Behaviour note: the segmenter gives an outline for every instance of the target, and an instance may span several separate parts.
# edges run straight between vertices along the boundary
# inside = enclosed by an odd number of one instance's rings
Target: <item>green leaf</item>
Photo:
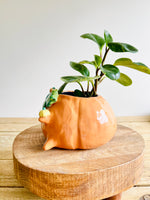
[[[120,73],[120,78],[116,80],[117,82],[125,86],[130,86],[132,83],[132,79],[131,81],[130,76],[129,78],[126,74]]]
[[[59,94],[61,94],[66,86],[68,84],[66,83],[65,83],[59,88],[58,93]]]
[[[94,55],[95,61],[96,66],[99,67],[102,61],[102,58],[100,56],[96,55]]]
[[[119,66],[123,66],[131,68],[145,73],[150,74],[150,68],[149,68],[145,65],[142,63],[138,63],[132,62],[132,60],[128,58],[119,58],[121,59],[117,59],[114,64],[114,65]]]
[[[77,82],[81,82],[85,81],[94,80],[99,78],[99,76],[92,77],[80,76],[63,76],[65,77],[61,77],[61,80],[65,82],[66,83]]]
[[[120,75],[120,72],[118,68],[113,65],[107,64],[105,65],[101,68],[102,71],[108,78],[112,80],[116,80],[119,79]]]
[[[144,66],[148,67],[146,65],[140,62],[134,62],[135,64]]]
[[[82,38],[89,39],[97,43],[100,48],[101,50],[104,44],[105,44],[105,40],[100,36],[95,34],[90,33],[86,33],[86,34],[81,35]]]
[[[83,75],[85,76],[89,76],[90,74],[89,69],[88,71],[87,67],[82,64],[73,62],[70,62],[70,66],[74,69],[79,72]]]
[[[113,39],[109,32],[105,30],[104,33],[104,37],[106,44],[107,46],[108,44],[109,43],[113,42]]]
[[[110,42],[112,43],[108,43],[108,46],[112,51],[117,52],[129,52],[134,53],[138,51],[136,48],[128,44],[124,43]]]
[[[96,66],[95,61],[94,61],[82,60],[84,61],[80,61],[79,64],[89,64],[95,66]]]

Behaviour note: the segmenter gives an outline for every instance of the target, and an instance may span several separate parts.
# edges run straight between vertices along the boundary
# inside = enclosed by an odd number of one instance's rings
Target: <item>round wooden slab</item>
[[[19,179],[23,186],[27,187],[31,191],[41,197],[51,200],[97,200],[109,197],[117,194],[133,186],[139,179],[142,174],[144,142],[141,136],[133,130],[124,126],[119,125],[116,134],[112,140],[106,144],[96,149],[88,150],[68,150],[55,148],[48,151],[42,150],[42,146],[45,140],[45,139],[41,130],[40,125],[38,125],[25,130],[16,137],[13,145],[14,167],[17,178]]]

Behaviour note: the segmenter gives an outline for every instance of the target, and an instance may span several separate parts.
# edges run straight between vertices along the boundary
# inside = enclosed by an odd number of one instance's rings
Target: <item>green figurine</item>
[[[49,107],[57,101],[58,95],[58,90],[53,87],[53,88],[50,89],[50,93],[47,95],[44,103],[42,109],[44,110]]]

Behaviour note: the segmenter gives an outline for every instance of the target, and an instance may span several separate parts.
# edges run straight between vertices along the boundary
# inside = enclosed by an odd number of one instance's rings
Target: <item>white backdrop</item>
[[[78,37],[84,33],[90,32],[103,35],[104,29],[108,30],[116,41],[129,43],[138,48],[139,52],[135,54],[125,53],[127,54],[120,54],[110,53],[110,58],[106,62],[113,61],[120,57],[128,57],[135,61],[140,61],[150,66],[150,0],[127,0],[123,1],[119,0],[41,0],[0,0],[0,117],[37,117],[49,88],[55,86],[57,89],[62,83],[60,76],[78,74],[71,69],[69,65],[69,61],[79,61],[83,59],[93,59],[93,55],[99,52],[96,44]],[[113,81],[105,80],[99,88],[98,93],[108,100],[114,111],[116,116],[141,115],[150,115],[150,76],[143,73],[122,67],[122,71],[128,74],[133,79],[133,85],[129,87],[124,87]],[[76,85],[71,85],[65,89],[69,90]]]

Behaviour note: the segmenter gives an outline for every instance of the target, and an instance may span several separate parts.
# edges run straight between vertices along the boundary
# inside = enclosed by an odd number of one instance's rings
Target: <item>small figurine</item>
[[[42,110],[43,109],[44,110],[49,107],[57,101],[58,95],[58,91],[59,90],[55,89],[55,87],[54,87],[50,89],[50,93],[46,96],[45,102],[44,102]]]
[[[48,108],[57,101],[58,95],[58,90],[53,87],[53,88],[50,89],[50,93],[47,95],[41,111],[39,113],[39,117],[45,117],[49,115],[50,115],[50,113],[48,109],[46,108]]]

